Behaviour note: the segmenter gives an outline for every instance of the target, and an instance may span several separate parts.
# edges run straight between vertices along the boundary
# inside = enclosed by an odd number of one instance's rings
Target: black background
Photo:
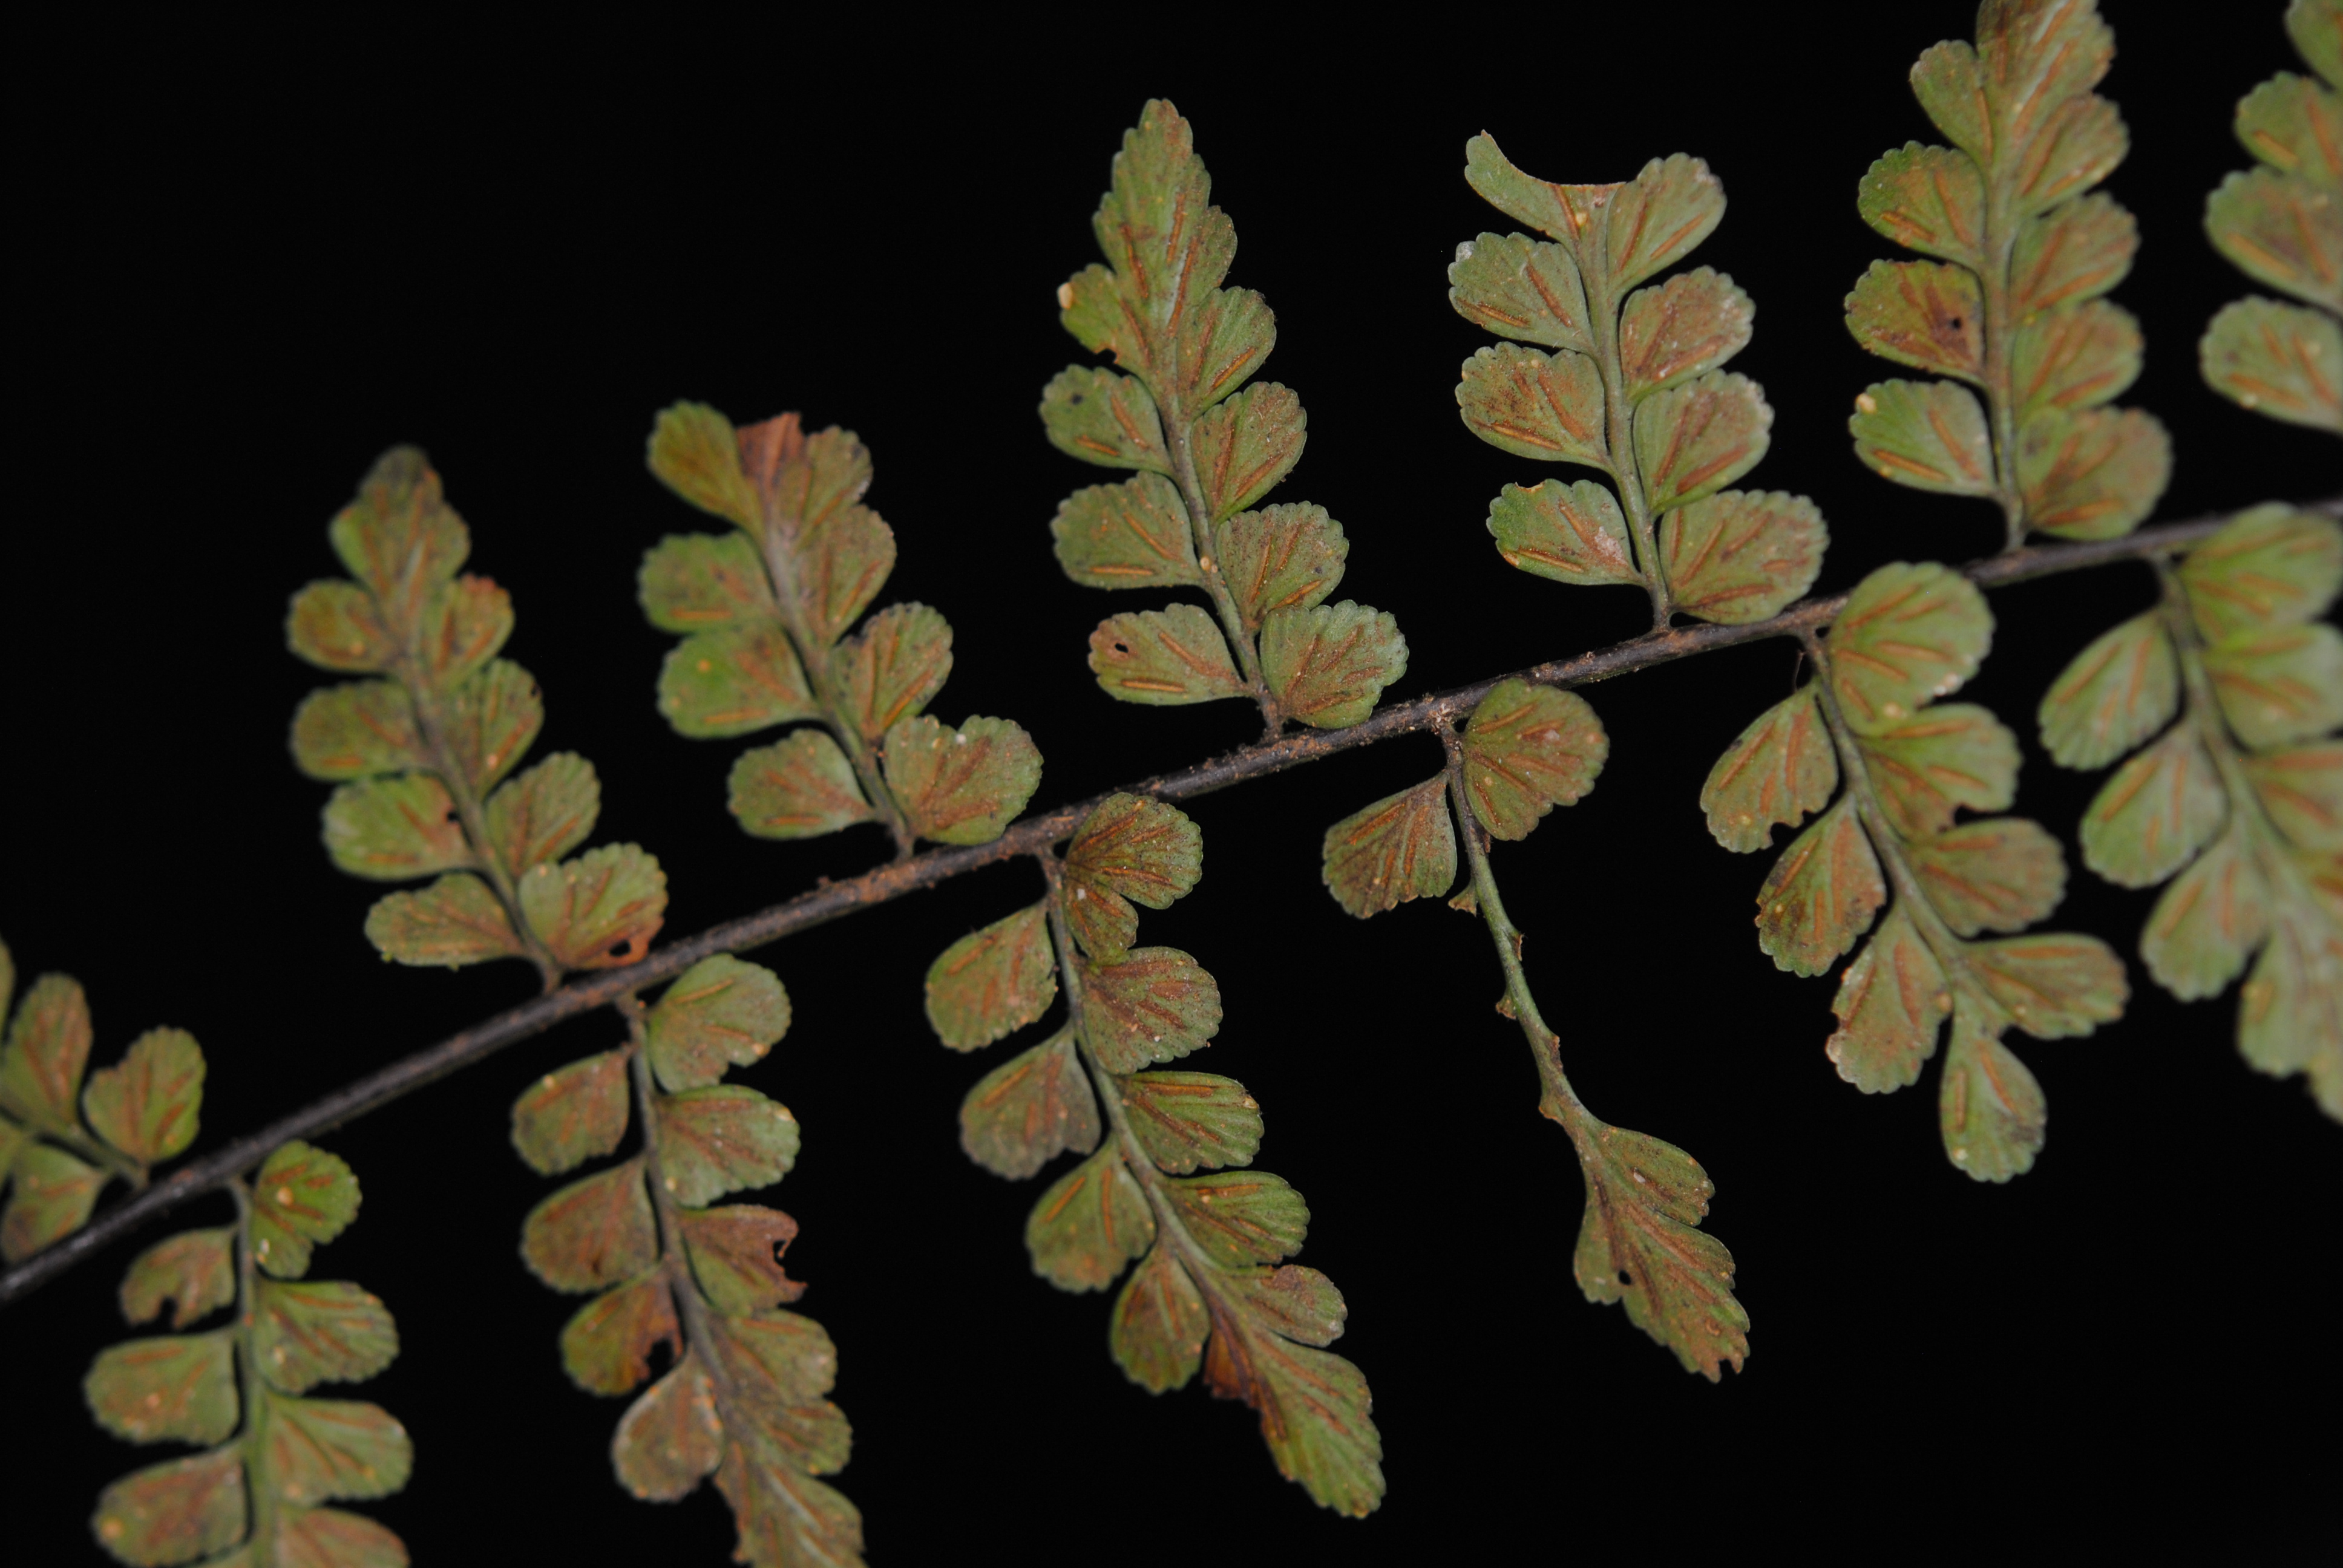
[[[1732,204],[1698,260],[1731,272],[1760,306],[1745,370],[1779,410],[1771,455],[1747,483],[1812,493],[1833,527],[1825,590],[1893,558],[1969,558],[1998,546],[1996,511],[1885,486],[1850,459],[1843,418],[1855,391],[1893,371],[1852,346],[1838,301],[1883,242],[1855,216],[1855,182],[1881,148],[1932,135],[1904,82],[1919,49],[1969,29],[1965,5],[1392,13],[1283,31],[1249,15],[1157,11],[1134,32],[1062,10],[944,33],[892,14],[842,31],[671,17],[515,36],[388,21],[20,35],[12,75],[4,931],[25,974],[65,969],[89,987],[103,1063],[154,1023],[192,1028],[212,1061],[200,1149],[529,994],[518,964],[448,974],[380,964],[359,930],[377,888],[339,877],[316,842],[324,790],[288,765],[287,718],[318,678],[282,651],[287,594],[335,568],[322,528],[382,447],[422,443],[473,528],[473,567],[510,588],[550,716],[538,751],[581,750],[605,780],[600,841],[639,840],[670,873],[669,932],[690,932],[884,858],[874,829],[797,846],[745,839],[722,808],[733,744],[676,738],[649,700],[665,647],[633,604],[634,563],[664,533],[715,527],[662,492],[640,459],[652,412],[688,396],[749,420],[790,407],[861,434],[902,556],[887,597],[934,603],[954,622],[958,665],[935,712],[1016,717],[1048,759],[1038,805],[1075,798],[1252,739],[1248,709],[1122,708],[1091,684],[1083,638],[1111,602],[1058,574],[1046,526],[1061,495],[1101,478],[1047,446],[1032,410],[1042,382],[1082,352],[1055,325],[1052,289],[1094,256],[1087,225],[1121,130],[1156,94],[1188,114],[1242,243],[1232,282],[1264,290],[1280,320],[1274,377],[1310,408],[1309,452],[1278,497],[1326,504],[1354,541],[1344,594],[1394,611],[1413,648],[1400,699],[1634,635],[1640,594],[1567,589],[1505,569],[1481,523],[1500,485],[1544,477],[1471,438],[1453,406],[1456,363],[1483,340],[1443,299],[1453,245],[1502,220],[1459,178],[1463,141],[1482,128],[1548,178],[1615,180],[1672,150],[1705,156]],[[1308,1262],[1341,1283],[1386,1443],[1390,1499],[1367,1523],[1332,1518],[1276,1476],[1242,1408],[1129,1387],[1105,1353],[1105,1299],[1061,1295],[1030,1274],[1021,1227],[1038,1188],[983,1174],[955,1146],[957,1101],[988,1065],[940,1050],[921,1020],[920,977],[943,944],[1035,896],[1031,869],[1003,866],[765,951],[797,1002],[791,1036],[745,1079],[788,1101],[807,1129],[801,1166],[771,1196],[805,1227],[788,1261],[839,1344],[855,1457],[842,1476],[878,1561],[1499,1560],[1583,1547],[1672,1556],[1733,1543],[1962,1550],[2215,1524],[2248,1557],[2304,1520],[2332,1477],[2334,1209],[2343,1141],[2300,1086],[2255,1076],[2230,1047],[2234,1000],[2184,1008],[2147,987],[2121,1024],[2079,1042],[2018,1042],[2055,1109],[2037,1169],[2004,1189],[1973,1184],[1940,1151],[1934,1087],[1864,1098],[1824,1060],[1832,985],[1776,973],[1749,927],[1766,858],[1729,856],[1705,835],[1694,799],[1712,758],[1793,679],[1794,649],[1767,643],[1591,689],[1614,745],[1600,787],[1497,862],[1570,1070],[1600,1115],[1679,1143],[1706,1164],[1755,1327],[1748,1371],[1709,1387],[1571,1282],[1581,1183],[1536,1091],[1481,929],[1428,901],[1356,924],[1319,887],[1322,827],[1437,767],[1432,741],[1405,740],[1192,803],[1209,850],[1199,891],[1143,928],[1220,976],[1228,1020],[1202,1068],[1241,1077],[1268,1112],[1262,1161],[1310,1197]],[[376,1506],[424,1562],[724,1560],[731,1529],[716,1498],[641,1506],[610,1481],[605,1446],[621,1407],[568,1386],[553,1342],[574,1303],[540,1289],[515,1255],[519,1218],[548,1189],[509,1151],[506,1108],[534,1075],[613,1041],[603,1018],[575,1021],[332,1136],[365,1184],[364,1213],[316,1266],[387,1298],[405,1351],[371,1385],[418,1442],[409,1490]],[[2247,286],[2201,241],[2202,196],[2244,157],[2227,132],[2234,98],[2291,58],[2272,3],[2217,9],[2112,5],[2133,154],[2109,187],[2140,216],[2141,269],[2115,297],[2144,319],[2148,368],[2130,396],[2173,428],[2178,468],[2160,517],[2334,487],[2332,446],[2220,403],[2196,377],[2201,324]],[[76,1382],[105,1342],[127,1245],[7,1313],[10,1536],[17,1562],[93,1560],[83,1520],[106,1479],[149,1460],[87,1422]],[[2096,784],[2041,758],[2030,713],[2059,661],[2150,595],[2127,566],[1996,593],[1996,649],[1973,690],[2027,739],[2020,807],[2066,839]],[[2060,921],[2128,945],[2150,904],[2076,868]]]

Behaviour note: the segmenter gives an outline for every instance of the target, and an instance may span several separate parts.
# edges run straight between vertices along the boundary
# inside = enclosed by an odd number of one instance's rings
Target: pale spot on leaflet
[[[1071,309],[1073,301],[1073,293],[1071,281],[1060,285],[1056,292],[1056,297],[1061,309]]]
[[[280,1187],[276,1193],[276,1201],[282,1206],[289,1206],[295,1201],[293,1191],[288,1187]]]
[[[1856,406],[1861,412],[1866,414],[1876,413],[1878,406],[1875,399],[1868,393],[1857,395]]]

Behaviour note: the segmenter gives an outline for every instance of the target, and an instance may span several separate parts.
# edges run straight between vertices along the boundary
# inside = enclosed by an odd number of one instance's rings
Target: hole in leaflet
[[[662,1339],[652,1345],[648,1359],[650,1369],[650,1380],[655,1381],[670,1370],[678,1359],[674,1341],[670,1339]]]

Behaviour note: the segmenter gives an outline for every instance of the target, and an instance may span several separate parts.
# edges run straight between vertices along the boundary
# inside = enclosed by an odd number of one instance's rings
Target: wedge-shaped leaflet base
[[[1975,944],[1966,949],[1971,970],[2016,1026],[2038,1039],[2059,1039],[2090,1034],[2101,1023],[2119,1019],[2129,994],[2122,961],[2106,943],[2086,935],[2044,934]]]
[[[652,1354],[663,1344],[670,1354],[679,1347],[680,1330],[666,1279],[655,1275],[602,1294],[576,1312],[559,1336],[563,1364],[574,1382],[586,1391],[612,1396],[629,1392],[650,1376]]]
[[[688,1352],[677,1366],[631,1405],[618,1426],[611,1446],[613,1467],[620,1483],[639,1500],[668,1503],[689,1494],[720,1462],[723,1431],[709,1377],[696,1352]]]
[[[1065,852],[1064,877],[1071,891],[1065,902],[1069,924],[1087,952],[1104,962],[1120,961],[1135,938],[1138,920],[1132,903],[1161,910],[1192,890],[1202,875],[1202,835],[1193,821],[1175,807],[1121,792],[1103,800],[1077,831]]]
[[[684,1212],[678,1216],[694,1279],[718,1310],[733,1316],[761,1312],[794,1301],[803,1293],[804,1286],[786,1275],[779,1257],[797,1233],[796,1221],[784,1212],[760,1206],[742,1204]]]
[[[1237,515],[1218,525],[1213,531],[1215,567],[1236,601],[1242,625],[1256,634],[1269,613],[1282,609],[1308,609],[1323,601],[1342,579],[1350,545],[1341,527],[1322,507],[1305,503],[1272,507]]]
[[[1713,373],[1654,396],[1639,406],[1634,417],[1636,455],[1651,506],[1654,511],[1683,506],[1724,487],[1753,468],[1768,449],[1772,413],[1755,382],[1736,374]]]
[[[719,627],[769,622],[779,616],[766,573],[750,539],[742,534],[669,536],[646,553],[638,576],[639,598],[649,619],[660,629],[688,635]]]
[[[939,612],[917,602],[890,606],[870,618],[856,634],[839,646],[839,678],[854,726],[866,740],[876,741],[901,719],[918,714],[942,689],[952,665],[950,626]]]
[[[1058,987],[1055,960],[1047,927],[1047,901],[1011,915],[952,944],[931,965],[925,982],[928,1020],[942,1042],[952,1049],[969,1051],[999,1040],[1041,1017],[1055,998]]]
[[[679,1202],[697,1209],[730,1191],[776,1183],[794,1165],[801,1137],[799,1126],[788,1110],[755,1090],[741,1085],[714,1085],[659,1100],[660,1183]]]
[[[799,729],[779,742],[742,753],[729,775],[728,808],[747,832],[759,837],[784,839],[824,835],[875,818],[850,761],[828,732],[811,728]]]
[[[1585,354],[1566,350],[1546,353],[1508,343],[1479,349],[1464,362],[1455,396],[1464,425],[1482,439],[1514,456],[1544,461],[1565,462],[1609,469],[1612,464],[1605,439],[1604,388],[1595,361]]]
[[[1748,1317],[1732,1293],[1734,1261],[1724,1244],[1696,1229],[1715,1190],[1698,1163],[1684,1152],[1657,1140],[1585,1119],[1584,1131],[1574,1131],[1587,1189],[1586,1208],[1573,1266],[1581,1289],[1593,1302],[1624,1302],[1631,1322],[1675,1354],[1685,1368],[1718,1382],[1725,1362],[1739,1371],[1748,1352]]]
[[[960,1111],[961,1145],[974,1161],[997,1174],[1017,1180],[1033,1175],[1062,1151],[1087,1154],[1097,1148],[1101,1128],[1096,1100],[1069,1030],[1015,1058],[980,1079],[965,1098]]]
[[[2170,439],[2159,423],[2137,409],[2087,408],[2070,415],[2046,414],[2029,420],[2020,436],[2017,474],[2032,527],[2073,540],[2111,538],[2129,532],[2148,514],[2168,481],[2171,465]]]
[[[236,1430],[239,1411],[231,1333],[224,1332],[136,1340],[113,1346],[99,1354],[84,1382],[84,1396],[99,1424],[121,1438],[141,1443],[173,1439],[198,1444],[219,1442]]]
[[[91,1527],[100,1543],[119,1560],[133,1564],[177,1564],[227,1549],[243,1538],[248,1526],[244,1467],[238,1448],[232,1446],[140,1470],[114,1483],[101,1494]]]
[[[1105,1289],[1154,1241],[1156,1225],[1138,1182],[1126,1169],[1118,1151],[1111,1145],[1092,1156],[1046,1191],[1030,1217],[1025,1236],[1035,1272],[1063,1290],[1078,1292]]]
[[[790,1022],[790,1001],[779,978],[763,967],[720,954],[700,961],[679,978],[644,1019],[649,1060],[662,1087],[672,1092],[713,1084],[730,1068],[758,1061],[784,1035]]]
[[[1152,1063],[1171,1061],[1204,1047],[1217,1031],[1223,1013],[1217,981],[1187,954],[1171,948],[1134,948],[1124,961],[1110,965],[1084,966],[1082,984],[1081,1024],[1085,1041],[1107,1072],[1129,1073]]]
[[[206,1067],[195,1039],[184,1030],[158,1028],[136,1039],[120,1063],[92,1073],[82,1095],[82,1109],[88,1126],[105,1141],[143,1165],[155,1163],[182,1152],[195,1137]]]
[[[919,836],[947,844],[982,844],[999,837],[1039,788],[1041,756],[1024,730],[1011,720],[972,717],[956,730],[923,716],[903,719],[887,733],[884,761],[887,782]]]
[[[2272,503],[2242,513],[2184,558],[2178,569],[2199,634],[2209,643],[2218,643],[2234,635],[2314,620],[2333,602],[2343,583],[2343,528],[2329,519]]]
[[[2036,823],[2022,819],[1996,819],[1966,825],[1909,844],[1906,851],[1915,874],[1944,921],[1963,937],[1984,930],[2016,931],[2049,915],[2063,895],[2066,873],[2059,843]]]
[[[1176,488],[1168,478],[1148,474],[1124,483],[1080,489],[1063,502],[1051,524],[1057,558],[1069,578],[1088,587],[1108,588],[1194,586],[1202,583],[1190,520]]]
[[[2185,865],[2221,826],[2229,806],[2220,776],[2192,722],[2179,725],[2118,769],[2083,816],[2080,831],[2085,864],[2119,887],[2147,887],[2163,882]]]
[[[1444,896],[1456,879],[1456,845],[1446,798],[1446,780],[1443,775],[1368,806],[1328,829],[1322,849],[1322,878],[1339,904],[1354,916],[1365,918],[1416,898]]]
[[[386,1369],[398,1353],[398,1338],[393,1319],[379,1299],[357,1285],[344,1282],[286,1283],[264,1282],[259,1284],[254,1326],[254,1352],[270,1386],[290,1393],[302,1393],[321,1382],[363,1382]]]
[[[795,651],[780,624],[777,621],[748,622],[693,635],[669,653],[659,681],[659,708],[680,735],[705,738],[743,735],[785,721],[815,717],[818,709]]]
[[[478,878],[467,872],[441,877],[424,890],[394,893],[377,902],[368,911],[364,930],[369,941],[388,960],[413,966],[455,968],[498,958],[524,956],[526,950],[495,893]]]
[[[0,1108],[25,1121],[58,1131],[71,1132],[77,1128],[76,1104],[94,1036],[85,994],[78,982],[64,975],[43,975],[28,989],[10,1024],[5,1050],[0,1050]]]
[[[1155,402],[1141,381],[1095,367],[1068,367],[1045,387],[1040,411],[1051,444],[1071,457],[1107,467],[1141,468],[1166,475],[1172,471]]]
[[[1618,352],[1630,402],[1719,367],[1746,347],[1752,337],[1755,303],[1726,276],[1704,266],[1630,296],[1621,314]]]
[[[649,1268],[659,1256],[656,1228],[644,1180],[643,1161],[637,1159],[567,1186],[539,1202],[524,1221],[521,1249],[523,1259],[541,1281],[558,1292],[583,1292],[601,1290],[629,1279]]]
[[[1980,812],[2005,809],[2014,799],[2020,758],[2016,738],[1985,708],[1965,703],[1936,705],[1859,741],[1868,775],[1894,829],[1907,837],[1926,835],[1951,827],[1957,809]]]
[[[295,1399],[271,1395],[264,1439],[265,1468],[283,1501],[299,1504],[335,1499],[361,1499],[385,1496],[404,1487],[412,1470],[412,1442],[402,1425],[380,1407],[365,1402]]]
[[[1157,1394],[1184,1385],[1195,1375],[1211,1325],[1207,1306],[1184,1266],[1161,1244],[1154,1247],[1125,1282],[1114,1308],[1109,1340],[1112,1355],[1131,1381]]]
[[[1927,703],[1951,693],[1976,673],[1990,644],[1994,620],[1978,588],[1956,573],[1936,563],[1895,564],[1875,571],[1859,584],[1833,624],[1829,637],[1830,673],[1834,691],[1850,726],[1861,733],[1875,734],[1912,716]]]
[[[840,1564],[843,1568],[860,1568],[862,1547],[861,1518],[852,1503],[838,1492],[806,1474],[785,1446],[759,1436],[745,1441],[728,1441],[714,1481],[733,1510],[739,1540],[734,1557],[757,1568],[797,1568],[800,1564]]]
[[[581,845],[591,833],[599,813],[599,781],[590,764],[574,753],[556,753],[498,788],[485,804],[486,823],[496,855],[508,874],[517,879],[538,865],[558,860]]]
[[[1510,679],[1499,684],[1475,709],[1463,739],[1465,794],[1478,820],[1496,838],[1511,840],[1524,838],[1553,806],[1573,804],[1591,789],[1608,755],[1608,738],[1590,706],[1574,693]],[[1428,893],[1445,892],[1445,885]]]
[[[667,898],[665,876],[655,858],[633,844],[607,845],[558,866],[539,865],[518,885],[522,911],[529,925],[560,965],[568,969],[612,968],[640,960],[663,922]]]
[[[1857,397],[1849,426],[1858,460],[1884,478],[1918,489],[1987,498],[1995,492],[1993,450],[1984,409],[1973,392],[1952,383],[1893,380],[1873,385]]]
[[[1310,1215],[1302,1195],[1279,1177],[1264,1172],[1225,1171],[1167,1183],[1165,1190],[1188,1232],[1223,1270],[1273,1263],[1300,1251],[1306,1235]]]
[[[1743,854],[1769,846],[1775,825],[1795,826],[1827,804],[1840,779],[1836,755],[1824,723],[1815,689],[1810,685],[1768,710],[1748,727],[1713,767],[1699,799],[1712,835],[1727,849]]]
[[[0,1256],[14,1264],[85,1225],[106,1176],[52,1145],[29,1141],[15,1153],[8,1206],[0,1217]]]

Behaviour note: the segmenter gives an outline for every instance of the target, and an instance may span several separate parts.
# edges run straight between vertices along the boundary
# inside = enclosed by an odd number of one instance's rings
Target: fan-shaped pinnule
[[[1916,96],[1954,147],[1907,145],[1877,159],[1858,187],[1857,211],[1882,235],[1937,260],[1873,263],[1845,299],[1846,325],[1858,343],[1880,357],[1948,379],[1882,381],[1859,393],[1849,426],[1859,461],[1892,483],[1994,499],[2003,508],[2008,549],[2036,532],[2083,540],[2128,534],[2149,514],[2170,477],[2170,442],[2160,424],[2140,410],[2107,407],[2139,374],[2143,341],[2136,320],[2101,297],[2127,274],[2138,242],[2131,216],[2105,196],[2087,194],[2126,155],[2127,136],[2113,106],[2092,92],[2114,56],[2113,36],[2088,0],[2013,0],[1979,8],[1976,44],[1944,42],[1925,52],[1911,74]]]
[[[338,1235],[357,1210],[357,1180],[339,1159],[297,1141],[277,1149],[238,1192],[239,1222],[230,1228],[186,1232],[151,1248],[132,1263],[120,1290],[126,1320],[152,1322],[166,1298],[176,1302],[171,1334],[128,1341],[99,1353],[84,1382],[85,1399],[98,1424],[129,1442],[187,1442],[206,1452],[131,1473],[104,1490],[90,1525],[101,1547],[123,1563],[177,1563],[207,1553],[326,1563],[405,1563],[407,1554],[397,1535],[369,1519],[320,1504],[385,1496],[403,1489],[413,1469],[413,1443],[400,1422],[373,1402],[302,1397],[321,1382],[360,1382],[384,1371],[399,1352],[397,1326],[380,1300],[350,1282],[287,1282],[307,1271],[310,1249]],[[179,1332],[223,1309],[236,1308],[222,1326],[194,1332]],[[239,1253],[260,1271],[236,1267]]]
[[[2089,643],[2052,685],[2038,713],[2045,745],[2063,766],[2095,769],[2125,759],[2085,812],[2080,831],[2086,866],[2125,887],[2167,886],[2141,934],[2140,953],[2155,980],[2183,1000],[2216,996],[2253,966],[2240,990],[2237,1041],[2249,1063],[2276,1076],[2304,1072],[2328,1114],[2343,1114],[2343,919],[2328,894],[2343,800],[2343,637],[2322,619],[2343,588],[2343,529],[2332,518],[2273,503],[2241,513],[2162,574],[2163,603]]]
[[[2120,1015],[2127,993],[2120,960],[2097,939],[2069,934],[1975,941],[1984,932],[2016,932],[2049,915],[2064,891],[2066,870],[2057,841],[2030,820],[1962,815],[2005,810],[2014,800],[2020,754],[2015,736],[1982,706],[1944,701],[1976,674],[1993,637],[1993,618],[1974,583],[1936,563],[1891,563],[1861,581],[1811,650],[1817,675],[1749,726],[1713,769],[1701,798],[1713,835],[1741,853],[1767,847],[1775,826],[1804,827],[1780,856],[1758,895],[1760,947],[1792,973],[1823,975],[1849,954],[1833,1006],[1840,1023],[1825,1046],[1840,1076],[1869,1093],[1915,1083],[1949,1015],[1956,1024],[1939,1111],[1948,1156],[1972,1177],[2004,1181],[2030,1166],[2046,1122],[2039,1088],[1999,1039],[2012,1026],[2044,1039],[2079,1036]]]
[[[1750,342],[1755,306],[1730,278],[1704,266],[1639,289],[1635,286],[1683,260],[1716,226],[1725,212],[1722,186],[1704,163],[1681,155],[1653,162],[1624,186],[1562,186],[1526,176],[1484,135],[1468,143],[1466,178],[1491,205],[1550,236],[1484,234],[1458,246],[1449,298],[1459,314],[1513,341],[1478,350],[1464,365],[1456,397],[1465,425],[1484,441],[1517,457],[1594,467],[1609,480],[1508,485],[1490,508],[1488,527],[1508,565],[1572,585],[1640,584],[1650,596],[1659,625],[1676,611],[1735,624],[1765,619],[1804,593],[1814,580],[1827,538],[1818,511],[1805,498],[1724,490],[1765,456],[1773,416],[1755,383],[1719,368]]]
[[[14,960],[0,943],[0,1015],[8,1018],[5,1039],[0,1040],[0,1184],[9,1195],[0,1216],[0,1258],[15,1264],[85,1226],[107,1180],[118,1177],[143,1187],[153,1166],[186,1151],[196,1133],[206,1070],[203,1051],[186,1030],[165,1028],[147,1030],[134,1040],[116,1063],[88,1071],[95,1034],[86,997],[79,982],[61,973],[37,977],[7,1014],[15,986]]]
[[[1051,441],[1069,456],[1105,467],[1142,470],[1134,478],[1075,492],[1051,522],[1059,561],[1072,580],[1098,588],[1172,587],[1202,589],[1212,610],[1187,602],[1110,617],[1091,636],[1090,667],[1110,697],[1155,706],[1251,699],[1276,732],[1289,718],[1321,729],[1355,725],[1405,668],[1405,646],[1390,617],[1365,606],[1322,604],[1341,576],[1349,544],[1339,523],[1307,503],[1254,508],[1292,469],[1306,445],[1306,415],[1289,387],[1252,380],[1275,344],[1274,318],[1257,293],[1220,287],[1236,247],[1232,225],[1209,200],[1210,184],[1188,125],[1167,102],[1153,101],[1126,136],[1093,226],[1110,265],[1089,266],[1059,288],[1061,324],[1089,349],[1112,352],[1123,376],[1095,367],[1070,367],[1045,388],[1040,412]]]

